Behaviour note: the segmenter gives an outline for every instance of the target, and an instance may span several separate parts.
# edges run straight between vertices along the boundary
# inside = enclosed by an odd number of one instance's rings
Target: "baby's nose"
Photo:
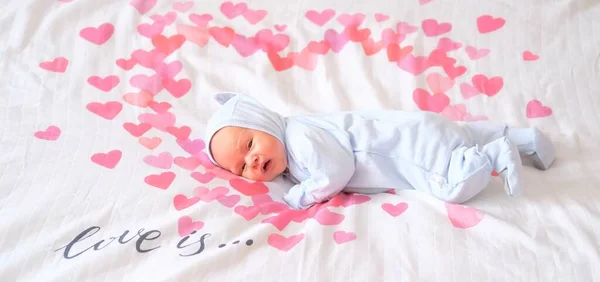
[[[259,162],[259,157],[256,155],[249,155],[246,161],[249,166],[253,168],[256,167]]]

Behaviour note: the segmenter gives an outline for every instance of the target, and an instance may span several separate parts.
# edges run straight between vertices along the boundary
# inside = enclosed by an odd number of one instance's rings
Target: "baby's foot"
[[[555,157],[555,150],[553,145],[550,139],[542,132],[536,128],[534,128],[533,139],[533,149],[534,151],[531,155],[534,162],[535,167],[541,170],[547,170],[551,166],[554,161]]]
[[[541,170],[546,170],[551,166],[555,158],[555,152],[554,147],[550,139],[541,131],[536,128],[512,128],[508,130],[507,137],[517,145],[520,153],[531,158],[535,167]]]
[[[522,193],[523,188],[522,179],[521,181],[522,164],[518,149],[515,144],[511,142],[508,138],[503,137],[487,144],[483,147],[483,151],[489,156],[496,172],[499,172],[502,177],[503,177],[505,188],[508,194],[512,196],[516,196]]]

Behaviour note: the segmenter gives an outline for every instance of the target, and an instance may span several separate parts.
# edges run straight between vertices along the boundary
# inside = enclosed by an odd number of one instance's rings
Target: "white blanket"
[[[600,5],[597,0],[527,1],[505,0],[379,0],[373,1],[305,0],[229,2],[212,0],[178,2],[165,0],[17,0],[4,2],[0,8],[0,281],[528,281],[600,281],[599,203],[600,199]],[[491,119],[517,126],[536,126],[548,133],[557,145],[557,161],[548,172],[526,167],[527,194],[518,198],[507,197],[498,178],[483,193],[465,205],[449,205],[417,192],[409,191],[371,196],[342,194],[328,203],[304,212],[288,211],[280,196],[291,186],[284,178],[272,183],[250,183],[209,166],[204,152],[203,131],[205,122],[218,105],[210,97],[220,91],[244,92],[285,115],[358,109],[403,109],[441,112],[454,120]]]

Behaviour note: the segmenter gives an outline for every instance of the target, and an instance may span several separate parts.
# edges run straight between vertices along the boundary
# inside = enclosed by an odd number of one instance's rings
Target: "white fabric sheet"
[[[600,281],[599,203],[600,199],[600,4],[595,0],[465,0],[386,0],[364,1],[336,0],[254,0],[249,2],[141,0],[13,0],[0,5],[0,281],[528,281]],[[372,196],[342,195],[324,205],[306,212],[289,212],[281,204],[281,195],[291,185],[281,178],[272,183],[249,183],[207,166],[202,139],[205,121],[218,106],[210,96],[219,91],[243,92],[285,115],[358,109],[397,109],[438,111],[455,120],[491,119],[517,126],[536,126],[548,133],[557,146],[557,163],[545,172],[526,167],[526,195],[514,199],[505,195],[499,177],[480,195],[463,206],[451,206],[412,190]]]

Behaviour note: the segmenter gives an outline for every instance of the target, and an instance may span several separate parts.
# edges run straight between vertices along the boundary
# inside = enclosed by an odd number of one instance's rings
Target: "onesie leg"
[[[527,156],[531,156],[535,167],[541,170],[546,170],[553,164],[555,157],[555,152],[554,147],[550,139],[542,132],[536,128],[509,128],[506,135],[510,140],[516,144],[520,153]]]
[[[495,171],[502,174],[507,191],[512,197],[522,193],[522,179],[521,181],[522,164],[518,150],[515,144],[510,141],[507,137],[501,137],[483,146],[482,150],[489,158]]]
[[[444,201],[452,203],[462,203],[467,201],[477,195],[487,187],[491,179],[491,172],[494,171],[502,172],[505,177],[505,185],[509,195],[516,196],[522,192],[520,175],[522,168],[521,160],[516,146],[505,137],[501,137],[483,146],[476,145],[472,147],[461,147],[453,150],[451,156],[448,166],[447,174],[445,177],[435,173],[428,173],[427,178],[428,182],[427,186],[416,186],[418,190],[423,190],[418,187],[427,187],[427,192]]]
[[[480,150],[478,146],[468,148],[464,146],[453,150],[449,164],[447,176],[445,178],[434,173],[429,179],[431,190],[437,192],[437,197],[444,201],[452,203],[462,203],[467,201],[477,195],[487,187],[491,179],[491,173],[493,169],[492,164],[487,156]]]
[[[482,146],[495,140],[501,137],[505,136],[506,131],[507,127],[505,124],[495,123],[489,121],[483,120],[484,121],[464,122],[458,122],[465,131],[469,139],[475,144]]]
[[[548,169],[552,164],[555,158],[555,152],[554,147],[550,139],[542,132],[536,128],[508,128],[506,125],[493,123],[488,121],[479,121],[475,122],[466,122],[460,123],[464,129],[469,139],[475,144],[482,146],[504,136],[508,137],[509,140],[516,145],[520,154],[524,156],[531,156],[535,167],[542,170]]]

